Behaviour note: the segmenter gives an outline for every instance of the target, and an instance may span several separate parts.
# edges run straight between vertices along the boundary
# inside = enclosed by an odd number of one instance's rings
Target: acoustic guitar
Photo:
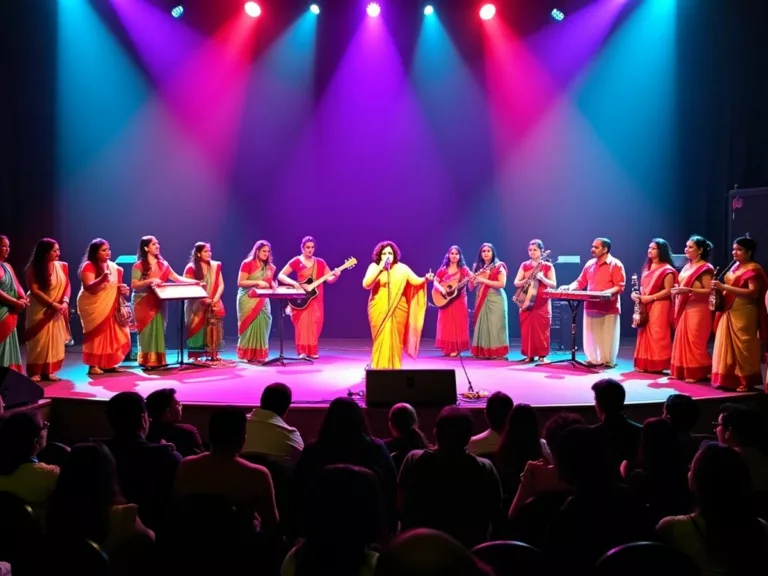
[[[311,275],[299,284],[306,286],[305,293],[305,297],[297,299],[292,299],[288,300],[289,306],[295,310],[304,310],[309,304],[318,294],[317,288],[332,276],[335,272],[331,271],[315,281]],[[338,267],[342,270],[352,268],[357,264],[356,258],[348,258],[343,265]]]
[[[437,283],[433,283],[432,298],[435,307],[439,308],[443,308],[446,306],[461,293],[463,289],[471,280],[473,276],[470,275],[455,284],[449,283],[441,286],[445,289],[446,293],[445,297],[440,291]],[[483,268],[474,275],[478,275],[487,271],[493,268],[496,264],[492,263]]]

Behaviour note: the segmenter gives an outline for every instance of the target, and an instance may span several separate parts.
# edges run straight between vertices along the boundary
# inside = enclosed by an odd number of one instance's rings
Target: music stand
[[[284,355],[284,328],[285,306],[281,300],[300,299],[306,297],[306,291],[286,286],[279,286],[275,289],[253,289],[259,297],[266,297],[271,299],[277,299],[280,312],[278,331],[279,335],[279,356],[269,359],[261,364],[263,366],[278,364],[285,367],[287,361],[313,363],[313,360],[307,357],[289,357]]]
[[[535,365],[549,366],[550,365],[567,363],[573,367],[586,369],[593,373],[598,373],[593,366],[576,358],[576,349],[577,319],[578,313],[581,307],[582,300],[566,300],[571,310],[572,315],[571,326],[571,356],[570,358],[544,362],[539,362]]]
[[[186,363],[184,360],[184,341],[185,323],[184,300],[197,300],[204,299],[209,297],[205,287],[199,284],[179,283],[169,283],[152,286],[153,291],[161,301],[165,302],[172,301],[181,301],[179,334],[180,342],[179,341],[178,360],[179,370],[183,370],[185,366],[200,367],[193,363]]]

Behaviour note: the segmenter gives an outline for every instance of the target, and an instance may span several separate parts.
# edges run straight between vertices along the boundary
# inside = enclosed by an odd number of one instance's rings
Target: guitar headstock
[[[354,267],[358,262],[355,257],[351,257],[347,259],[346,259],[344,263],[340,268],[343,269],[349,269]]]
[[[551,250],[545,250],[542,254],[541,259],[546,261],[547,260],[548,260],[551,253]]]
[[[636,273],[631,275],[631,283],[634,290],[640,289],[639,288],[638,276]]]

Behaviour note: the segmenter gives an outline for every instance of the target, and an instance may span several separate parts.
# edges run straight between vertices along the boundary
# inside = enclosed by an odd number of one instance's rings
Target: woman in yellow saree
[[[371,291],[368,304],[368,317],[373,340],[372,356],[370,366],[374,369],[401,369],[403,351],[414,359],[418,353],[427,304],[426,288],[428,282],[433,280],[434,276],[431,272],[424,277],[419,277],[407,266],[400,261],[401,253],[396,244],[390,241],[379,242],[374,250],[372,261],[363,280],[363,287]]]
[[[51,238],[43,238],[37,242],[26,270],[30,304],[26,314],[25,337],[27,348],[27,375],[35,382],[45,379],[55,382],[59,380],[55,373],[62,367],[65,354],[65,346],[70,338],[69,319],[69,303],[71,288],[68,276],[68,264],[59,261],[60,251],[58,243]]]
[[[737,263],[725,277],[725,282],[713,281],[712,288],[723,292],[724,310],[717,313],[715,320],[715,339],[711,381],[713,386],[744,392],[762,384],[761,363],[768,339],[768,318],[765,307],[765,298],[768,281],[762,267],[753,260],[757,246],[754,239],[743,237],[734,241],[732,254]]]
[[[109,243],[100,237],[91,242],[83,259],[80,269],[81,289],[77,298],[77,306],[83,329],[83,346],[82,353],[83,363],[89,367],[88,374],[93,375],[121,371],[118,367],[130,350],[130,335],[128,323],[120,323],[116,314],[120,301],[120,297],[128,295],[129,289],[123,282],[124,270],[110,260],[111,252]]]

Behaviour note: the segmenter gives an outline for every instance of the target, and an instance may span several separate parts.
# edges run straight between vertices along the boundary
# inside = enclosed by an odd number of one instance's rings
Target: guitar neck
[[[314,282],[309,286],[311,290],[312,289],[316,288],[330,278],[334,274],[333,270]]]

